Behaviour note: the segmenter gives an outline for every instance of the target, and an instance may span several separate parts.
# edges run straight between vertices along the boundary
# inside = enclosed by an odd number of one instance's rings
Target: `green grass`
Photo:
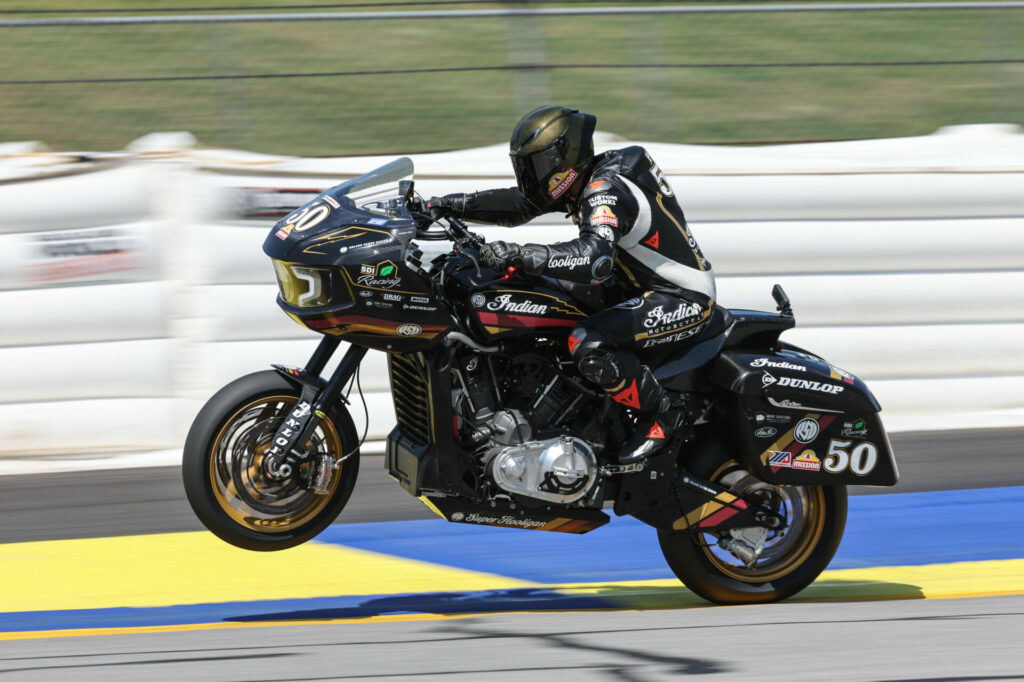
[[[503,142],[517,118],[534,106],[557,101],[597,113],[600,128],[636,140],[723,143],[900,136],[928,133],[943,125],[994,122],[1024,123],[1024,64],[829,68],[643,68],[474,72],[309,78],[106,84],[0,85],[0,141],[39,139],[58,149],[119,149],[143,133],[188,129],[206,146],[226,146],[282,154],[327,155],[448,149]],[[337,21],[75,28],[0,28],[0,80],[279,73],[509,64],[510,60],[551,64],[734,63],[988,59],[1024,59],[1024,11],[880,12],[343,22]],[[157,4],[111,0],[93,3],[47,0],[45,8],[92,6],[136,8]],[[159,6],[197,6],[198,0],[161,0]],[[0,2],[0,11],[20,5]]]

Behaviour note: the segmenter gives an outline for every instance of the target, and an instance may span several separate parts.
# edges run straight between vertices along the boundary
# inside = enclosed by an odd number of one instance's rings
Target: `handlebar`
[[[478,248],[486,241],[483,237],[470,231],[464,222],[453,216],[445,216],[437,214],[426,207],[421,199],[410,197],[408,201],[408,207],[417,224],[416,238],[425,241],[452,241],[457,251],[467,247]],[[439,225],[444,232],[431,231],[430,227],[435,224]]]

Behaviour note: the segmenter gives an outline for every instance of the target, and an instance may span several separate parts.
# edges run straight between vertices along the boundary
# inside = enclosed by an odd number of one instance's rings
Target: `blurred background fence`
[[[534,106],[561,101],[599,114],[601,128],[631,139],[680,142],[730,143],[844,139],[924,134],[951,123],[1024,122],[1024,2],[935,3],[699,3],[373,2],[346,3],[226,2],[198,8],[195,0],[95,0],[49,0],[0,10],[0,140],[43,140],[58,149],[110,150],[153,130],[189,130],[205,145],[286,154],[321,156],[465,148],[502,141],[517,118]]]
[[[0,271],[0,456],[155,450],[178,447],[201,404],[227,381],[277,362],[302,367],[319,337],[294,323],[273,304],[277,289],[269,260],[260,248],[274,221],[324,188],[383,164],[393,157],[300,158],[192,148],[188,136],[154,136],[133,143],[131,152],[86,160],[68,153],[0,154]],[[1024,424],[1024,195],[1024,135],[1017,126],[967,126],[917,138],[735,148],[646,143],[683,203],[698,240],[715,267],[720,305],[772,310],[771,285],[781,283],[790,295],[799,325],[785,336],[866,380],[883,406],[882,420],[893,430]],[[426,195],[512,185],[506,144],[470,150],[416,155],[417,189]],[[371,439],[385,436],[394,424],[384,353],[370,352],[362,368]],[[548,214],[520,228],[481,227],[489,239],[550,242],[572,237],[576,230],[561,214]],[[598,149],[628,144],[601,132]],[[357,424],[363,418],[358,400],[352,397]]]
[[[722,305],[770,308],[769,285],[781,281],[793,299],[800,327],[790,337],[870,381],[891,428],[934,428],[1024,421],[1024,304],[1024,138],[1016,127],[970,127],[928,135],[952,124],[1024,123],[1024,2],[930,3],[850,3],[482,2],[444,1],[319,3],[170,0],[49,0],[19,7],[0,2],[0,455],[139,450],[176,447],[201,402],[227,380],[275,361],[301,365],[317,340],[278,312],[271,268],[259,247],[272,219],[255,217],[250,202],[305,199],[286,191],[324,188],[400,153],[415,153],[421,192],[438,193],[512,185],[506,142],[513,122],[534,106],[561,102],[598,114],[602,149],[637,140],[648,146],[669,176],[718,275]],[[371,436],[383,436],[393,423],[381,353],[373,353],[367,366]],[[572,228],[559,216],[547,216],[515,234],[515,239],[549,241],[570,236]],[[922,138],[743,148],[684,146],[677,143],[744,144],[914,136]],[[136,138],[167,130],[191,131],[193,138]]]

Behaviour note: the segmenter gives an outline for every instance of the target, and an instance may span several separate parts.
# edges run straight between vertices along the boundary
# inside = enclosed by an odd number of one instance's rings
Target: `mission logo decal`
[[[821,467],[821,462],[813,450],[805,450],[795,457],[792,463],[792,468],[813,471],[820,471]]]
[[[549,193],[553,198],[557,198],[566,192],[578,177],[578,173],[574,169],[570,168],[564,173],[557,173],[550,178],[549,183]]]
[[[598,206],[598,208],[590,218],[590,224],[593,226],[607,225],[614,226],[618,226],[618,221],[616,216],[610,207],[606,205]]]

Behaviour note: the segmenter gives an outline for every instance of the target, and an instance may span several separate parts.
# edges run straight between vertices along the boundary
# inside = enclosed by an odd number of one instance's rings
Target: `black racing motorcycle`
[[[413,193],[412,161],[405,157],[328,190],[275,224],[262,247],[273,260],[279,286],[278,304],[294,321],[324,336],[303,369],[279,366],[239,378],[212,396],[195,419],[184,447],[183,478],[191,507],[209,530],[234,546],[261,551],[286,549],[312,539],[335,519],[347,503],[357,478],[360,442],[344,396],[369,348],[386,352],[397,425],[386,438],[386,467],[393,479],[450,522],[583,534],[608,523],[606,508],[656,527],[664,556],[679,579],[700,596],[717,603],[765,602],[786,598],[807,586],[825,569],[841,540],[847,512],[847,484],[894,485],[898,474],[876,400],[862,381],[814,354],[778,340],[796,322],[782,288],[772,290],[779,313],[717,309],[713,321],[721,331],[687,348],[663,352],[654,374],[666,388],[698,397],[694,425],[677,433],[662,453],[638,464],[618,465],[615,454],[635,427],[635,418],[622,406],[581,378],[568,354],[567,335],[579,321],[617,300],[607,285],[583,286],[488,269],[479,262],[481,238],[456,219],[431,219]],[[443,239],[452,248],[426,262],[420,245]],[[335,370],[324,378],[324,370],[343,340],[349,343]]]

